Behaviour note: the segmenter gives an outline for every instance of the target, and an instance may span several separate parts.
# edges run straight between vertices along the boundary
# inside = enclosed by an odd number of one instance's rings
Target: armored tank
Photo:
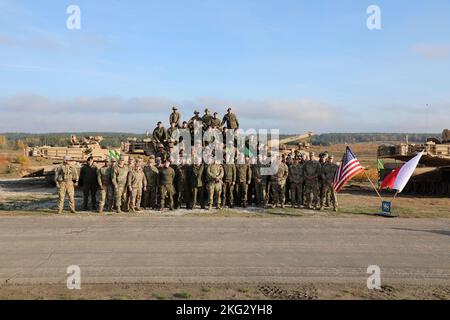
[[[405,162],[416,156],[419,152],[424,151],[424,154],[421,159],[418,166],[404,191],[405,193],[431,195],[446,196],[450,196],[450,129],[443,130],[441,138],[428,138],[424,144],[412,144],[407,141],[396,145],[381,145],[378,149],[378,158],[382,160],[386,159],[395,161],[384,163],[384,169],[380,169],[380,181],[394,169],[400,166]]]

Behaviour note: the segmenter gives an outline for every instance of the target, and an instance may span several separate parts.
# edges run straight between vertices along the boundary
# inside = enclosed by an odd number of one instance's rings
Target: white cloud
[[[158,97],[138,97],[126,99],[118,96],[102,97],[77,97],[70,99],[58,99],[32,94],[17,95],[0,97],[0,132],[66,132],[89,131],[113,131],[142,133],[153,130],[157,121],[162,121],[167,125],[169,114],[173,105],[179,106],[183,120],[188,120],[193,114],[194,109],[198,109],[202,114],[205,107],[218,112],[222,117],[228,107],[232,107],[237,115],[243,129],[255,128],[280,129],[280,133],[299,133],[311,130],[318,133],[329,132],[401,132],[438,131],[450,125],[450,101],[443,101],[432,103],[432,110],[428,111],[428,121],[425,121],[425,111],[416,106],[401,105],[379,106],[374,113],[363,107],[354,109],[344,106],[335,106],[324,103],[312,98],[302,98],[291,100],[232,100],[203,97],[192,100],[180,101]]]

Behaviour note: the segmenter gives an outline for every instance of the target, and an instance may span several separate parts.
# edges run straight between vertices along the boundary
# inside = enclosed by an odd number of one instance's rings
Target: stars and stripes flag
[[[339,192],[346,182],[353,178],[355,175],[364,170],[359,161],[354,154],[351,149],[347,146],[346,151],[338,168],[335,175],[333,186],[335,191]]]

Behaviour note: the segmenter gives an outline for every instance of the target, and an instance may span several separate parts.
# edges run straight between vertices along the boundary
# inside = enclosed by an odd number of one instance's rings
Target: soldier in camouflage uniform
[[[221,208],[222,181],[224,174],[224,170],[219,160],[217,160],[207,167],[208,188],[209,202],[209,209],[211,210],[215,200],[216,202],[217,209]]]
[[[199,200],[202,208],[204,208],[203,187],[204,187],[203,179],[205,166],[201,161],[201,158],[195,158],[195,162],[191,168],[191,185],[192,207],[193,210],[197,204],[197,199]]]
[[[300,164],[298,157],[294,157],[293,162],[289,168],[289,172],[288,179],[290,183],[291,203],[293,208],[297,207],[300,208],[303,203],[303,191],[304,175],[304,171],[303,164]]]
[[[152,135],[153,139],[153,144],[154,142],[155,147],[160,144],[162,144],[166,142],[168,138],[167,132],[163,125],[161,121],[160,120],[157,124],[157,126],[154,130]]]
[[[225,114],[222,120],[221,125],[221,126],[225,126],[223,125],[226,124],[227,129],[232,129],[234,130],[239,128],[239,123],[237,118],[235,114],[233,113],[231,108],[228,108],[227,110],[227,114]]]
[[[165,210],[165,203],[167,196],[169,199],[169,206],[170,210],[174,210],[174,195],[175,191],[174,186],[175,173],[174,169],[170,166],[170,162],[168,159],[164,164],[159,170],[159,188],[158,188],[160,196],[160,210]]]
[[[144,173],[146,177],[147,183],[147,190],[144,194],[144,208],[150,207],[152,209],[156,209],[157,203],[157,199],[158,177],[159,172],[155,162],[155,155],[150,155],[147,166],[144,167]]]
[[[255,199],[256,205],[261,207],[265,205],[266,193],[267,180],[267,176],[266,175],[262,175],[262,169],[267,166],[265,166],[262,162],[262,156],[260,155],[259,154],[257,163],[252,166],[252,177],[254,185],[255,193]]]
[[[104,207],[107,201],[109,213],[113,211],[114,201],[114,188],[112,182],[112,176],[116,160],[112,158],[108,164],[104,164],[106,165],[98,170],[97,173],[98,183],[100,191],[99,208],[99,213],[103,213]]]
[[[222,203],[223,206],[229,205],[230,209],[234,207],[234,188],[236,181],[236,167],[231,156],[232,155],[226,155],[226,162],[223,166],[224,170],[223,184]]]
[[[175,124],[175,128],[176,126],[178,128],[180,125],[181,116],[179,112],[176,110],[178,110],[177,107],[173,107],[172,110],[173,110],[169,117],[169,123],[170,125]]]
[[[55,182],[58,189],[59,202],[58,203],[58,214],[61,214],[63,212],[65,196],[67,192],[69,199],[69,205],[71,213],[76,213],[75,208],[75,202],[74,198],[75,192],[74,187],[78,185],[79,176],[77,171],[75,167],[70,164],[71,158],[69,157],[64,157],[64,161],[63,164],[55,169]]]
[[[285,188],[286,182],[288,175],[288,169],[287,164],[283,163],[281,159],[275,159],[278,163],[278,168],[277,173],[271,176],[271,183],[270,183],[273,202],[272,206],[273,208],[280,203],[282,208],[284,208],[285,200]]]
[[[211,121],[211,127],[216,129],[221,130],[220,128],[221,126],[221,121],[218,117],[218,113],[216,112],[214,112],[213,115],[213,117]]]
[[[251,182],[252,177],[252,173],[250,165],[248,162],[248,158],[244,159],[244,155],[240,155],[239,161],[236,165],[236,188],[237,202],[238,206],[247,207],[248,187]]]
[[[120,157],[118,164],[114,168],[112,174],[112,183],[114,187],[116,205],[116,209],[117,213],[122,213],[121,209],[126,199],[127,190],[126,188],[127,184],[128,170],[129,172],[128,166],[125,165],[125,157]]]
[[[141,202],[142,196],[142,191],[146,192],[147,186],[147,181],[144,173],[139,161],[137,161],[135,165],[129,170],[127,178],[127,183],[128,189],[130,196],[130,211],[134,212],[135,211],[140,211]]]
[[[202,118],[203,125],[203,129],[206,130],[211,127],[212,118],[213,118],[209,112],[209,110],[207,107],[204,111],[205,113]]]
[[[315,155],[314,152],[310,152],[310,156],[309,160],[305,162],[304,166],[304,170],[305,182],[304,188],[305,204],[308,209],[312,209],[314,207],[318,208],[319,204],[319,183],[318,179],[321,174],[321,167],[320,163],[316,160],[314,158]]]
[[[176,189],[175,198],[175,209],[181,208],[182,203],[186,203],[186,206],[189,207],[188,189],[189,167],[185,162],[183,158],[179,158],[179,165],[174,166],[175,174],[175,191]]]
[[[321,205],[320,210],[323,210],[326,201],[329,196],[331,199],[333,206],[334,211],[338,211],[338,205],[337,196],[333,186],[334,179],[338,166],[333,162],[335,158],[331,155],[327,158],[327,162],[323,165],[322,170],[322,178],[324,182],[322,193]]]
[[[79,182],[82,187],[83,191],[83,210],[88,210],[88,206],[89,196],[91,199],[92,210],[96,210],[96,195],[98,186],[97,177],[97,168],[94,164],[93,157],[88,157],[86,164],[82,166],[80,171]]]

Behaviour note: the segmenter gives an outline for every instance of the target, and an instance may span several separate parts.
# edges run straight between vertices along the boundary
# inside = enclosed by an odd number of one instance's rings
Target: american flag
[[[355,175],[364,170],[359,161],[354,154],[351,149],[347,146],[346,151],[340,164],[336,172],[333,185],[335,191],[338,193],[348,180],[352,179]]]

